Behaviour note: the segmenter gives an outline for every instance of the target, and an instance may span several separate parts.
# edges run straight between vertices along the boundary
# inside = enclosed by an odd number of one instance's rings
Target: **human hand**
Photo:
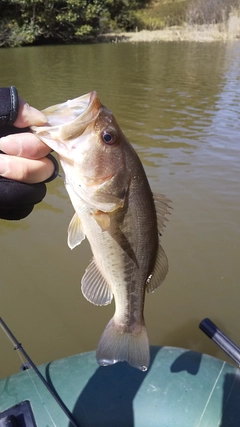
[[[46,157],[50,153],[51,149],[47,146],[38,138],[30,132],[25,132],[21,133],[11,134],[4,137],[0,138],[0,150],[9,155],[0,154],[0,175],[6,178],[12,179],[30,184],[42,182],[46,180],[53,175],[55,168],[53,161]],[[19,104],[17,118],[14,123],[14,127],[23,128],[34,125],[37,126],[42,126],[47,122],[47,118],[38,110],[30,106],[19,97]]]
[[[35,204],[41,202],[46,194],[46,187],[45,183],[54,179],[58,173],[58,163],[54,157],[50,154],[51,149],[30,132],[26,131],[28,127],[33,125],[37,126],[44,125],[48,120],[41,112],[30,106],[19,97],[17,91],[13,86],[8,88],[0,88],[0,135],[4,135],[0,140],[0,218],[10,220],[18,220],[27,216],[33,209]]]

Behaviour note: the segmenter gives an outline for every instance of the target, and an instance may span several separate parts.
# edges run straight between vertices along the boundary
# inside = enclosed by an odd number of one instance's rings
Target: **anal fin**
[[[94,259],[87,268],[82,279],[81,284],[81,289],[84,296],[88,301],[96,305],[105,305],[110,304],[113,296],[108,284],[105,279],[102,275],[97,266]]]

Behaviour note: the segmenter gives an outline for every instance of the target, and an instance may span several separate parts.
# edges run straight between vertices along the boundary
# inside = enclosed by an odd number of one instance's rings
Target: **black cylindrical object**
[[[217,327],[210,319],[206,318],[199,324],[199,328],[215,342],[240,368],[240,348]]]

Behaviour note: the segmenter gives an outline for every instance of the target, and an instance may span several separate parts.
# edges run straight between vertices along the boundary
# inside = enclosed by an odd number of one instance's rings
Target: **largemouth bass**
[[[68,245],[72,249],[82,242],[86,235],[91,246],[93,258],[81,281],[82,292],[87,300],[96,305],[105,305],[110,304],[114,295],[115,313],[103,332],[96,352],[97,360],[100,365],[110,365],[120,361],[126,361],[132,366],[145,371],[149,365],[149,343],[143,314],[145,291],[152,292],[162,283],[168,271],[168,261],[164,251],[159,242],[161,232],[168,209],[168,200],[161,195],[154,198],[141,162],[135,151],[124,135],[111,112],[101,104],[95,91],[89,94],[48,108],[42,111],[48,118],[48,124],[43,127],[32,127],[33,131],[41,140],[58,153],[65,175],[65,185],[75,211],[68,229]]]

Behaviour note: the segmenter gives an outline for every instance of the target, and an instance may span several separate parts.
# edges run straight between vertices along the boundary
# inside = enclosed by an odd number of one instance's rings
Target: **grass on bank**
[[[136,12],[138,24],[136,31],[143,32],[136,35],[129,36],[128,41],[134,41],[173,40],[193,40],[197,41],[218,40],[227,40],[240,39],[240,0],[152,0],[145,9]],[[152,32],[147,34],[144,30],[149,30]]]
[[[148,4],[146,8],[143,9],[136,12],[136,14],[138,25],[138,30],[160,30],[167,27],[183,25],[186,21],[187,13],[189,7],[193,0],[177,0],[173,1],[169,0],[159,0],[157,1],[153,1]]]
[[[183,25],[200,25],[226,23],[232,15],[239,16],[240,10],[240,0],[151,0],[145,8],[136,12],[139,30],[145,29],[150,30],[155,30],[162,29],[167,27]]]

